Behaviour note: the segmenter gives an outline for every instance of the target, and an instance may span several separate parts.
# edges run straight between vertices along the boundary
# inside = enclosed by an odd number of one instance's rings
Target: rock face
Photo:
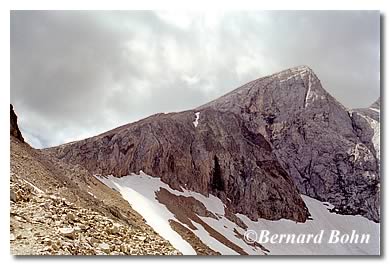
[[[307,209],[292,179],[280,165],[276,157],[272,152],[272,148],[265,138],[258,132],[254,132],[247,123],[239,115],[229,112],[224,112],[209,108],[205,108],[199,113],[192,111],[168,114],[158,114],[137,122],[123,126],[98,136],[81,141],[68,144],[46,150],[53,153],[59,158],[73,164],[79,164],[95,174],[122,176],[142,170],[148,175],[161,177],[162,181],[179,190],[183,187],[206,195],[210,193],[218,197],[234,212],[242,213],[253,219],[261,218],[274,219],[286,218],[302,222],[306,220],[308,213]]]
[[[19,129],[17,121],[17,116],[14,111],[13,109],[13,105],[11,103],[10,106],[10,135],[13,136],[22,142],[24,142],[24,139]]]
[[[379,99],[368,108],[364,108],[356,109],[350,111],[350,115],[352,118],[352,124],[357,135],[364,144],[369,147],[372,152],[376,154],[378,165],[378,169],[380,162],[380,101]]]
[[[335,211],[346,214],[359,214],[367,217],[377,222],[380,220],[379,209],[380,178],[379,173],[379,100],[369,108],[349,111],[324,90],[319,80],[310,68],[301,66],[253,81],[212,102],[200,107],[196,111],[201,111],[211,108],[219,111],[232,112],[245,120],[248,125],[248,129],[254,133],[263,135],[271,144],[273,150],[283,167],[294,180],[300,191],[305,194],[317,199],[330,202],[336,206]]]
[[[150,175],[161,177],[164,182],[177,189],[182,187],[206,194],[210,193],[219,197],[233,212],[246,214],[253,219],[260,217],[271,219],[287,218],[303,222],[309,214],[297,191],[322,201],[327,201],[335,205],[334,211],[344,214],[359,214],[377,222],[380,220],[379,209],[380,178],[379,173],[379,101],[367,110],[348,110],[323,89],[319,79],[309,67],[301,66],[253,81],[205,105],[190,111],[168,114],[158,114],[135,123],[126,125],[95,137],[45,150],[72,164],[79,164],[95,174],[122,176],[141,170]]]

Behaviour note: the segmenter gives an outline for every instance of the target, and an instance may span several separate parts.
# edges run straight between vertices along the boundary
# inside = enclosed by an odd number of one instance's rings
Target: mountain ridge
[[[124,137],[129,127],[143,127],[136,132],[140,140],[137,146],[143,145],[145,140],[141,135],[145,129],[150,136],[146,150],[154,145],[161,145],[158,140],[170,134],[175,135],[174,139],[184,139],[188,137],[179,131],[184,130],[193,138],[197,135],[193,132],[202,129],[209,115],[215,118],[223,116],[233,124],[238,121],[242,126],[233,126],[235,131],[243,132],[242,127],[254,139],[264,138],[271,148],[269,156],[275,156],[281,167],[280,172],[286,171],[293,179],[300,192],[320,200],[329,201],[336,206],[335,210],[345,214],[360,214],[379,222],[379,159],[375,153],[369,124],[363,120],[356,122],[349,111],[323,88],[319,79],[308,66],[298,66],[264,77],[252,81],[210,102],[192,110],[166,114],[156,114],[136,122],[127,124],[90,138],[62,146],[45,149],[62,159],[81,164],[96,173],[115,173],[121,176],[141,170],[153,176],[165,175],[164,181],[180,189],[180,177],[176,175],[173,182],[166,174],[172,174],[173,169],[167,169],[163,172],[153,169],[152,162],[147,162],[145,171],[141,156],[151,154],[144,153],[136,159],[128,160],[129,168],[120,165],[120,172],[115,168],[111,150],[98,159],[100,149],[115,138],[115,132],[121,132]],[[194,189],[204,194],[212,190],[205,187],[210,184],[210,177],[216,164],[214,155],[203,155],[202,159],[206,159],[206,165],[194,165],[193,151],[192,147],[186,151],[189,157],[182,167],[192,168],[192,171],[184,170],[180,172],[197,176],[195,168],[201,166],[203,184]],[[222,161],[224,165],[223,172],[243,172],[244,166],[239,165],[240,156],[227,157]],[[229,138],[226,128],[230,126],[227,122],[220,121],[218,129],[210,127],[210,120],[206,124],[213,137],[221,137],[220,128],[225,127],[224,140]],[[81,148],[88,149],[88,156],[70,153],[71,145],[74,149]],[[86,166],[89,162],[82,162],[93,157],[105,165]],[[159,120],[176,128],[175,132],[157,122],[148,124],[152,120]],[[100,159],[105,157],[113,163],[110,167],[113,172],[101,168],[108,164]],[[124,149],[115,153],[127,152],[130,145],[122,141],[121,145]],[[84,144],[95,140],[103,145],[93,147]],[[199,127],[192,124],[197,117],[195,113],[200,113]],[[237,136],[235,142],[247,143],[247,139]],[[233,167],[242,169],[230,171],[230,161],[236,161]],[[154,132],[164,130],[166,131],[157,137]],[[229,143],[225,143],[231,145],[221,148],[225,151],[233,146]],[[163,164],[167,165],[173,162],[167,158]],[[223,181],[229,182],[230,176],[225,176]],[[202,147],[211,154],[214,150]],[[154,153],[152,157],[159,160],[158,155]],[[355,161],[349,161],[351,156],[356,157]],[[182,146],[192,145],[192,140]],[[182,183],[190,181],[188,177],[181,177],[187,180]],[[252,165],[257,164],[254,157]],[[296,220],[297,216],[288,215]],[[175,124],[175,119],[181,121]],[[252,218],[260,217],[255,214]],[[359,127],[360,133],[355,131]],[[174,142],[173,138],[167,142]],[[164,152],[160,150],[151,152]],[[303,220],[301,215],[298,220]]]
[[[123,176],[141,170],[150,175],[160,177],[171,186],[179,190],[181,186],[201,193],[219,195],[225,203],[250,216],[254,219],[261,217],[276,218],[286,217],[301,221],[305,220],[306,208],[296,192],[293,184],[272,155],[269,144],[263,140],[261,135],[253,135],[236,115],[231,113],[224,113],[213,110],[204,110],[200,117],[197,128],[193,123],[196,114],[192,111],[153,116],[131,124],[117,128],[94,138],[90,138],[80,142],[73,149],[71,145],[46,150],[71,163],[79,163],[96,174]],[[263,202],[264,207],[250,208],[258,199]],[[270,188],[266,191],[258,191],[255,186],[262,184]],[[280,209],[271,212],[271,205],[276,203]],[[267,198],[274,193],[276,201],[272,201]],[[287,192],[291,195],[281,197],[277,194]],[[275,176],[271,178],[263,178],[262,175],[270,176],[271,173]],[[242,196],[248,197],[244,201]],[[283,185],[283,190],[278,185]],[[228,195],[233,197],[228,200]],[[292,201],[282,202],[287,199]],[[218,172],[215,168],[221,168]],[[259,184],[259,179],[263,179]]]

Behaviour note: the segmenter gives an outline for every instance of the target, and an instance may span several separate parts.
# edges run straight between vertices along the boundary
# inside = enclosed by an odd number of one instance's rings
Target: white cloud
[[[37,145],[50,146],[92,135],[158,112],[180,111],[201,105],[249,81],[296,65],[307,64],[316,72],[326,89],[347,106],[358,107],[370,105],[379,95],[379,12],[321,11],[316,12],[284,11],[244,12],[194,11],[156,12],[148,11],[108,12],[60,11],[11,11],[11,102],[24,123],[22,130]]]
[[[200,80],[198,76],[195,76],[183,75],[182,78],[189,86],[192,86],[199,83]]]

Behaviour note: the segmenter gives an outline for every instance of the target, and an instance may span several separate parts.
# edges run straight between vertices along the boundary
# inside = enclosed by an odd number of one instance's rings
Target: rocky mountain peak
[[[211,102],[201,106],[198,109],[209,107],[223,111],[239,111],[245,113],[258,113],[261,108],[265,111],[261,115],[268,113],[276,113],[288,108],[291,115],[291,111],[297,112],[309,107],[315,107],[320,104],[314,102],[333,99],[326,90],[322,88],[320,81],[312,69],[307,66],[299,66],[290,68],[274,74],[254,80]]]
[[[205,108],[211,108],[227,112],[233,112],[245,120],[251,130],[264,135],[284,168],[294,179],[297,186],[302,193],[323,201],[329,201],[339,208],[339,211],[348,214],[361,214],[375,221],[379,221],[379,148],[378,139],[379,131],[371,120],[367,120],[356,113],[352,115],[348,110],[325,90],[316,74],[308,66],[298,66],[252,81],[213,101],[198,108],[198,112]],[[378,112],[374,109],[358,111],[370,117],[379,117]]]
[[[271,75],[271,76],[280,78],[282,76],[287,77],[287,78],[291,76],[298,75],[304,76],[311,75],[315,75],[315,74],[312,69],[309,66],[303,65],[299,66],[298,66],[286,69],[279,72]]]
[[[20,130],[19,129],[17,120],[17,116],[15,112],[14,111],[13,106],[14,105],[10,104],[10,135],[14,137],[19,140],[19,141],[24,142],[24,139]]]

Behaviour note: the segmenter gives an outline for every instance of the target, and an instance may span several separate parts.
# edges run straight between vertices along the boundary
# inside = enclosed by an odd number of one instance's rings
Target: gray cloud
[[[20,117],[22,132],[34,147],[47,147],[91,136],[157,112],[178,111],[195,107],[219,96],[253,79],[298,65],[309,65],[318,75],[326,89],[347,107],[362,107],[370,105],[379,95],[379,11],[283,11],[216,13],[180,13],[141,11],[113,12],[93,11],[11,11],[11,101]]]

